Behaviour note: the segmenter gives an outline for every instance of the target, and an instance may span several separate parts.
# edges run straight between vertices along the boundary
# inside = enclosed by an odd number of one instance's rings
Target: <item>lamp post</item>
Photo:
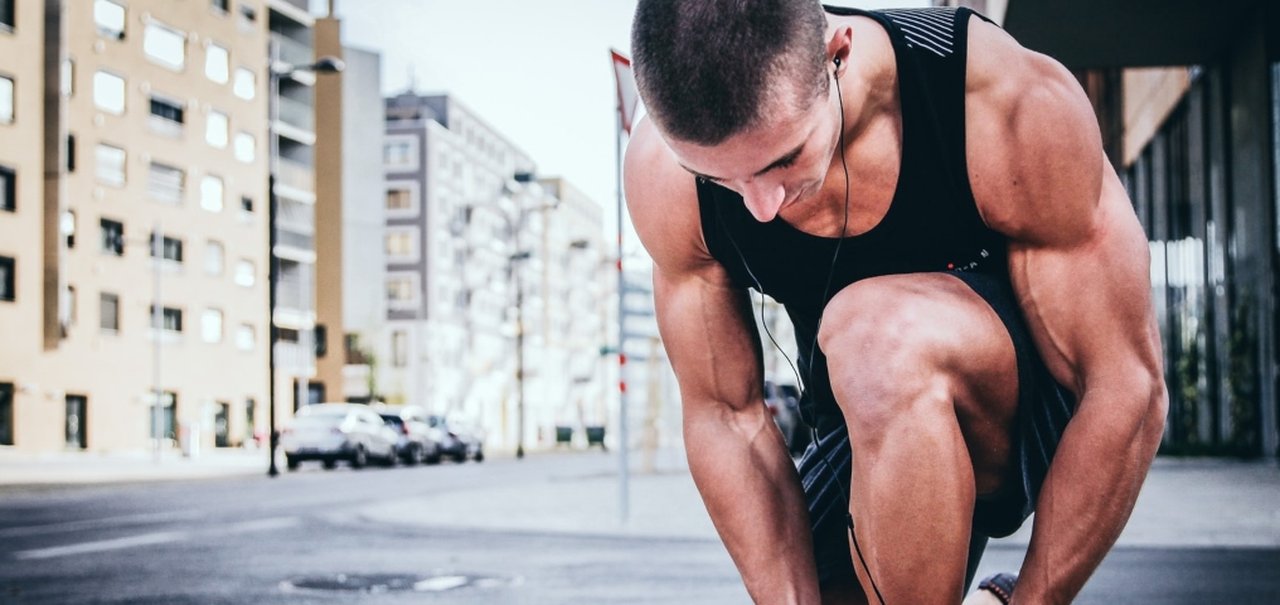
[[[507,268],[514,285],[514,304],[516,315],[515,337],[516,342],[517,420],[517,436],[516,459],[524,458],[525,406],[524,328],[523,313],[523,283],[518,263],[531,257],[531,252],[521,249],[520,236],[529,213],[556,209],[560,203],[558,199],[552,203],[529,207],[522,206],[517,198],[514,216],[496,204],[491,203],[472,205],[473,208],[490,210],[502,218],[511,237],[513,250],[507,257]],[[536,177],[530,172],[518,172],[513,175],[513,179],[522,188],[535,181]],[[505,184],[502,193],[514,195],[518,190]]]
[[[325,56],[308,65],[296,66],[273,60],[268,66],[269,89],[268,99],[269,137],[268,215],[269,235],[269,285],[268,328],[269,372],[269,461],[268,476],[274,477],[279,474],[276,459],[279,437],[276,425],[276,367],[275,350],[277,331],[274,316],[277,303],[277,284],[279,276],[278,260],[275,252],[278,209],[278,200],[275,190],[278,168],[279,147],[275,125],[279,118],[278,96],[280,89],[280,80],[301,71],[320,74],[341,72],[346,65],[340,58]],[[300,375],[299,402],[306,387]],[[272,59],[279,53],[273,46]],[[305,342],[300,333],[300,344]]]

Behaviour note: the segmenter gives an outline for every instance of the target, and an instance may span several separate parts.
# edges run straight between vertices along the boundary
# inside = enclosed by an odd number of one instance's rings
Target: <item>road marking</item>
[[[158,532],[123,538],[82,543],[64,546],[22,551],[14,553],[15,558],[22,560],[33,560],[53,558],[65,556],[100,552],[180,541],[190,536],[187,532]]]
[[[421,592],[440,592],[466,585],[469,581],[466,576],[455,575],[453,576],[439,576],[420,581],[414,584],[414,590]]]
[[[180,531],[156,532],[121,538],[15,552],[14,557],[20,560],[37,560],[131,548],[182,541],[195,537],[214,537],[275,530],[298,526],[302,520],[297,517],[276,517],[231,524],[198,532]]]
[[[173,511],[171,512],[148,513],[53,523],[38,525],[13,527],[0,529],[0,538],[26,537],[35,535],[70,532],[101,527],[114,528],[123,525],[144,524],[154,522],[196,519],[202,517],[201,513],[190,511]]]

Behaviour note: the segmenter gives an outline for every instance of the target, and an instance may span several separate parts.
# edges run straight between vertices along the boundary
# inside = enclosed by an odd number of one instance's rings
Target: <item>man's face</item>
[[[717,145],[705,146],[664,137],[681,165],[692,174],[714,182],[738,193],[755,219],[761,222],[772,221],[782,209],[819,192],[827,174],[839,141],[840,109],[835,93],[829,85],[827,94],[814,97],[807,107],[797,107],[798,103],[776,100],[769,103],[759,124]],[[789,92],[774,97],[778,99],[795,99]]]

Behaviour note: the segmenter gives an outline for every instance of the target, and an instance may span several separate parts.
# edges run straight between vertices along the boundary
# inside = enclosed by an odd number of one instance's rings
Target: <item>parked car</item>
[[[319,460],[326,469],[333,469],[338,461],[348,461],[353,468],[363,468],[371,459],[393,466],[396,458],[395,446],[398,438],[394,431],[388,427],[379,415],[364,405],[341,403],[322,403],[302,407],[281,434],[281,446],[285,453],[287,469],[295,471],[304,460]]]
[[[381,405],[374,408],[383,419],[397,434],[396,452],[401,461],[410,465],[415,465],[421,462],[435,464],[441,461],[441,440],[436,436],[440,433],[433,429],[428,422],[428,416],[422,408],[414,406],[395,406]]]
[[[483,444],[483,435],[481,431],[459,421],[447,419],[441,415],[429,415],[428,424],[439,431],[442,454],[451,458],[458,462],[465,462],[468,458],[481,463],[484,459]]]
[[[799,407],[800,392],[794,385],[780,385],[767,380],[764,385],[765,402],[782,434],[791,454],[796,455],[802,454],[812,439],[811,431],[801,418]]]

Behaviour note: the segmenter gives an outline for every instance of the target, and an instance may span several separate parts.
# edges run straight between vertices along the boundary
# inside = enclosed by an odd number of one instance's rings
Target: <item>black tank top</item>
[[[830,298],[847,285],[868,277],[918,272],[975,271],[1008,277],[1006,238],[987,227],[979,215],[970,186],[966,166],[964,117],[967,26],[973,11],[965,8],[937,8],[870,11],[840,7],[826,7],[829,14],[866,16],[878,21],[887,31],[896,57],[902,117],[902,157],[899,180],[890,206],[883,220],[866,233],[843,239],[829,293],[822,297],[838,239],[805,234],[778,217],[767,223],[757,222],[746,208],[741,196],[716,184],[698,179],[697,187],[703,234],[711,255],[724,266],[736,285],[760,289],[783,305],[795,327],[800,373],[807,383],[802,409],[807,423],[827,425],[840,418],[830,386],[825,356],[815,348],[813,360],[808,359],[819,317]]]

